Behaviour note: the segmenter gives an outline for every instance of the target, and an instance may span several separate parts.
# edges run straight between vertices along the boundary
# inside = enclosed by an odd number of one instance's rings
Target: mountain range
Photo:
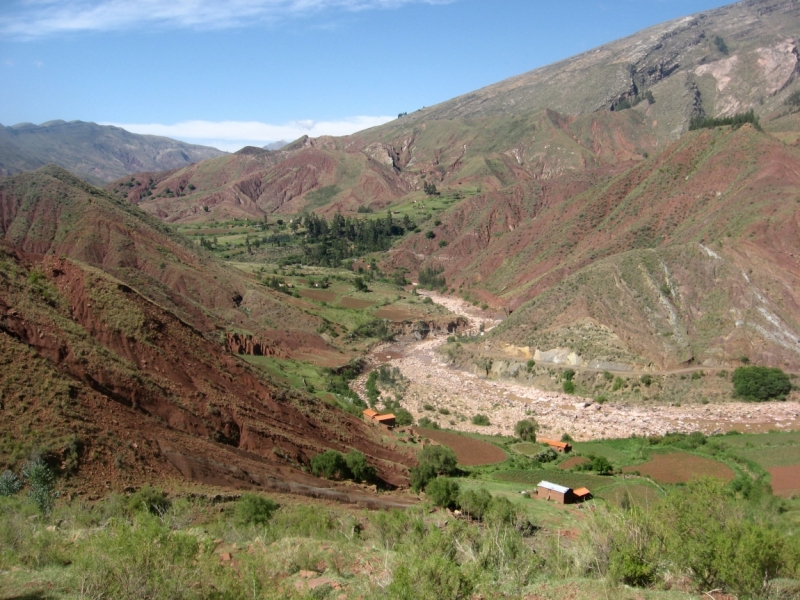
[[[9,175],[24,171],[34,170],[48,164],[55,164],[64,168],[81,178],[95,185],[100,185],[132,173],[148,170],[166,170],[180,168],[196,162],[226,154],[214,148],[189,144],[164,137],[133,134],[121,128],[79,121],[68,122],[57,120],[38,125],[23,123],[8,127],[0,126],[0,175]]]
[[[277,234],[300,248],[315,244],[294,218],[307,212],[371,219],[387,214],[408,216],[392,249],[365,257],[364,268],[417,279],[422,272],[441,274],[446,292],[506,312],[509,318],[475,344],[475,352],[600,369],[663,371],[696,366],[733,367],[748,361],[798,372],[800,363],[800,90],[796,36],[800,22],[800,3],[788,0],[750,0],[651,28],[613,43],[347,137],[302,138],[278,149],[247,147],[233,155],[92,124],[59,122],[2,129],[3,147],[21,149],[0,159],[4,172],[29,171],[0,179],[0,338],[5,374],[0,391],[4,453],[25,453],[46,442],[67,460],[73,450],[87,457],[81,476],[99,490],[110,480],[143,481],[155,474],[237,486],[263,485],[322,494],[348,494],[307,474],[309,458],[325,449],[362,449],[387,487],[406,484],[410,457],[335,401],[323,402],[305,389],[290,389],[234,355],[251,353],[287,359],[345,354],[332,340],[349,329],[329,321],[330,311],[270,286],[178,233],[172,225],[232,229],[231,218],[265,223],[289,214],[294,228]],[[240,260],[260,268],[248,242]],[[112,181],[100,190],[79,179]],[[736,124],[713,120],[738,115]]]

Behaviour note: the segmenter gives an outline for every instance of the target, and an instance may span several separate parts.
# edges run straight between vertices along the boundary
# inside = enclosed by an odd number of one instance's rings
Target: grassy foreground
[[[765,496],[736,494],[721,481],[708,479],[677,488],[653,509],[619,509],[602,503],[587,505],[578,525],[572,532],[545,530],[514,511],[484,514],[482,522],[463,519],[428,504],[405,511],[374,512],[285,496],[271,500],[247,493],[240,498],[193,496],[169,500],[147,487],[131,496],[112,495],[94,505],[76,501],[59,503],[49,514],[41,514],[24,492],[0,501],[0,598],[375,598],[398,599],[516,598],[697,598],[697,593],[720,587],[740,598],[793,598],[800,592],[800,542],[778,528],[780,507]]]

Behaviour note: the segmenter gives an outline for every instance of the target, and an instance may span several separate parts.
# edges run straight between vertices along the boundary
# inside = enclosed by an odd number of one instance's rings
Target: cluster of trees
[[[638,94],[632,98],[624,98],[615,104],[612,108],[613,111],[620,111],[632,108],[636,106],[643,101],[647,101],[651,105],[655,103],[655,99],[652,91],[648,90],[643,94]]]
[[[443,274],[444,268],[439,265],[433,265],[431,266],[423,267],[419,272],[419,283],[420,287],[433,290],[446,288],[446,280]]]
[[[369,465],[364,454],[356,450],[350,450],[346,455],[334,450],[327,450],[323,453],[315,456],[311,460],[311,469],[314,476],[337,480],[343,480],[350,479],[357,482],[373,482],[376,477],[376,471],[374,467]]]
[[[741,398],[753,401],[765,401],[773,399],[785,399],[792,389],[792,385],[789,376],[780,369],[757,366],[745,366],[736,369],[732,377],[735,394]]]
[[[697,130],[707,128],[713,128],[723,126],[731,126],[735,129],[747,123],[753,124],[757,129],[761,129],[758,117],[754,113],[753,109],[743,113],[739,113],[729,117],[711,118],[713,117],[696,117],[691,119],[689,130]]]
[[[302,217],[302,222],[306,228],[306,242],[304,246],[305,262],[324,266],[339,266],[344,259],[362,255],[372,252],[385,251],[391,247],[395,239],[403,236],[406,232],[414,229],[415,225],[406,214],[400,222],[395,222],[389,210],[385,218],[361,219],[345,217],[338,213],[329,221],[323,217],[312,213]]]

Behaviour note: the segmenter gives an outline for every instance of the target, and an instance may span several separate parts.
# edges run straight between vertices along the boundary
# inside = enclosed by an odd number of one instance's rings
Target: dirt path
[[[517,421],[532,416],[540,424],[540,436],[560,438],[566,432],[576,440],[628,437],[632,435],[658,435],[673,431],[714,433],[736,429],[749,432],[800,429],[800,402],[775,402],[759,404],[736,402],[717,404],[675,406],[653,403],[635,406],[610,402],[602,405],[577,396],[544,391],[505,380],[490,380],[449,366],[436,355],[435,349],[447,340],[442,336],[415,342],[388,344],[375,348],[368,357],[372,363],[397,367],[410,382],[403,399],[403,406],[418,419],[427,416],[445,427],[470,432],[512,434]],[[482,313],[460,299],[424,293],[451,311],[470,319],[476,333],[483,320],[485,332],[498,324],[498,320],[484,317]],[[489,417],[491,423],[488,427],[471,424],[472,416],[480,413]],[[366,374],[355,381],[353,387],[365,398]],[[435,411],[425,410],[424,405],[432,405]],[[449,411],[450,415],[439,413],[441,409]]]

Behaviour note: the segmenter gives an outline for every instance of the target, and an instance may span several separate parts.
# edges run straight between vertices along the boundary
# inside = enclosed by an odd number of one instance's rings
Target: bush
[[[350,450],[345,457],[345,461],[354,481],[359,482],[370,482],[374,480],[376,476],[376,469],[372,466],[368,464],[365,455],[359,451],[355,450]]]
[[[640,381],[647,387],[649,387],[652,383],[652,376],[648,374],[647,374],[640,376]]]
[[[617,391],[621,389],[624,385],[625,383],[623,379],[619,376],[617,376],[614,380],[613,386],[612,387],[612,391]]]
[[[738,367],[734,372],[732,380],[733,380],[735,394],[739,397],[754,401],[764,401],[772,399],[785,399],[791,390],[791,382],[788,376],[780,369],[755,366]]]
[[[614,378],[613,374],[608,371],[604,371],[603,374],[604,379],[609,382],[613,380]]]
[[[573,394],[575,391],[575,385],[573,381],[568,380],[563,382],[563,391],[568,394]]]
[[[532,372],[535,365],[535,360],[531,359],[527,361],[526,365],[526,369],[528,373]]]
[[[536,441],[536,435],[538,428],[537,423],[532,419],[523,419],[525,420],[518,421],[515,427],[515,433],[518,438],[524,441],[535,443]]]
[[[472,424],[480,426],[490,426],[490,421],[488,416],[481,414],[477,414],[472,417]]]
[[[440,429],[438,422],[434,421],[427,417],[421,417],[418,422],[418,426],[421,428],[436,429]]]
[[[10,497],[16,494],[22,489],[22,484],[18,477],[10,470],[5,470],[0,477],[0,496]]]
[[[171,504],[170,500],[166,498],[163,492],[157,490],[147,485],[129,497],[127,503],[128,509],[133,512],[143,511],[155,515],[162,515],[170,508]]]
[[[312,458],[311,461],[311,468],[314,476],[330,479],[348,479],[351,475],[350,470],[344,457],[340,452],[333,450],[326,450],[325,452]]]
[[[43,513],[49,513],[52,508],[56,496],[55,487],[55,475],[48,465],[40,458],[28,463],[23,470],[23,475],[28,481],[30,487],[29,492],[29,496],[39,510]]]
[[[459,496],[458,503],[461,511],[470,517],[478,520],[482,519],[492,499],[491,494],[483,488],[475,490],[467,490],[462,492]]]
[[[593,471],[600,475],[611,475],[613,472],[613,466],[605,457],[601,456],[587,455],[588,461],[575,467],[575,470],[582,471]]]
[[[256,494],[246,493],[241,496],[235,507],[235,518],[236,522],[242,525],[251,525],[264,526],[268,524],[274,512],[278,509],[278,505],[272,500]]]
[[[426,497],[436,506],[444,508],[455,507],[459,494],[460,489],[457,482],[447,477],[437,477],[429,482],[425,489]]]
[[[441,475],[448,476],[457,473],[457,459],[455,453],[449,448],[442,446],[427,446],[418,454],[418,466],[411,468],[411,486],[413,490],[417,492],[425,490],[430,481]]]
[[[563,379],[568,382],[572,382],[575,375],[575,371],[572,369],[566,369],[563,373]]]
[[[396,418],[396,426],[405,426],[412,425],[414,421],[413,416],[409,411],[400,407],[394,407],[393,412]]]
[[[497,524],[512,525],[516,519],[517,513],[513,504],[506,498],[497,496],[492,498],[487,508],[484,518],[489,524]]]

